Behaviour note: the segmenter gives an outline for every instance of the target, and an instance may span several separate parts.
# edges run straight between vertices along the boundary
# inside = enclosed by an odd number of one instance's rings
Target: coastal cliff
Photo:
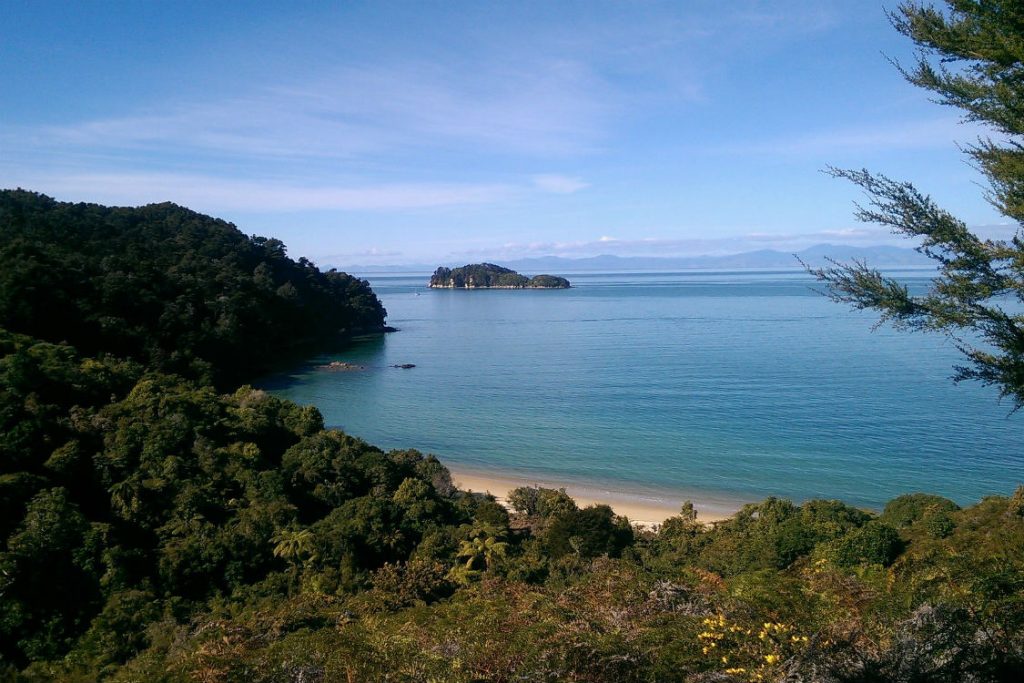
[[[510,269],[489,263],[471,264],[455,269],[439,267],[430,278],[429,287],[434,288],[465,289],[561,289],[570,287],[570,282],[565,278],[549,275],[539,275],[529,278]]]

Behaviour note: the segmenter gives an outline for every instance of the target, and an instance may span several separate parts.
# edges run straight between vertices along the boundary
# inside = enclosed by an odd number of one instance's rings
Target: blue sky
[[[336,2],[81,1],[5,0],[0,40],[0,186],[32,189],[66,200],[135,205],[168,200],[233,221],[245,232],[281,237],[294,257],[305,255],[324,265],[493,260],[543,255],[674,255],[735,252],[758,248],[797,249],[820,242],[863,244],[899,243],[885,231],[851,219],[857,189],[820,172],[827,165],[870,169],[912,181],[984,234],[1009,231],[982,197],[981,179],[956,147],[983,133],[905,82],[885,57],[909,61],[913,47],[891,28],[879,2]]]

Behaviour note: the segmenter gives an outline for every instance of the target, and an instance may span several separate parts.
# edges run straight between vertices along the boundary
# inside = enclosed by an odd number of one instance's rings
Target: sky
[[[169,201],[231,221],[244,232],[281,238],[293,257],[305,256],[322,265],[450,263],[543,256],[724,254],[764,248],[795,250],[818,243],[907,244],[881,227],[857,223],[852,216],[860,190],[821,171],[829,166],[870,169],[914,184],[981,233],[1004,237],[1012,230],[983,197],[983,180],[957,147],[986,133],[903,80],[891,62],[911,63],[914,47],[891,27],[881,2],[854,0],[615,2],[532,1],[305,2],[4,0],[0,41],[0,188],[22,187],[65,200],[130,206]]]

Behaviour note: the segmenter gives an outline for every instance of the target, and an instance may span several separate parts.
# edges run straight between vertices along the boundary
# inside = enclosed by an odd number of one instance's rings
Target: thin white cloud
[[[533,177],[532,180],[535,187],[541,191],[558,194],[570,194],[589,187],[588,183],[577,177],[573,177],[555,174],[541,174]]]
[[[311,187],[292,186],[265,180],[227,180],[208,176],[152,173],[95,173],[59,175],[0,177],[0,185],[7,187],[22,186],[53,195],[63,200],[86,201],[119,205],[134,205],[170,201],[198,210],[212,212],[224,210],[253,211],[343,210],[359,211],[404,210],[490,203],[506,200],[516,192],[514,186],[499,184],[441,183],[398,183],[354,186],[330,185]]]
[[[66,125],[9,129],[2,141],[9,151],[33,152],[47,148],[59,149],[67,157],[91,152],[177,155],[203,153],[242,161],[260,161],[267,157],[335,159],[424,148],[469,149],[475,153],[524,154],[539,156],[573,154],[592,149],[601,138],[608,107],[603,83],[583,65],[568,61],[551,61],[510,69],[484,69],[469,74],[435,65],[413,64],[397,67],[345,67],[301,82],[257,89],[247,96],[202,103],[169,103],[159,112],[137,112],[123,116],[79,122]]]
[[[753,232],[744,234],[742,238],[754,242],[764,242],[778,245],[793,242],[803,242],[808,240],[821,241],[838,241],[843,243],[864,242],[876,243],[880,241],[887,241],[895,237],[888,229],[873,227],[858,227],[829,230],[823,230],[804,233],[767,233]]]
[[[394,250],[383,249],[374,247],[368,249],[357,251],[344,252],[322,255],[317,257],[317,263],[329,263],[350,265],[356,263],[378,260],[392,260],[403,255],[403,252]]]
[[[721,153],[742,155],[831,156],[846,152],[868,152],[905,149],[951,148],[956,141],[971,141],[990,132],[975,124],[965,123],[954,117],[920,121],[912,121],[880,125],[817,131],[761,140],[737,141],[716,149]]]
[[[784,8],[771,9],[759,3],[755,5],[739,9],[729,18],[735,23],[743,26],[746,31],[763,34],[769,32],[785,37],[817,33],[835,27],[839,21],[835,10],[819,0],[810,2],[790,3]]]

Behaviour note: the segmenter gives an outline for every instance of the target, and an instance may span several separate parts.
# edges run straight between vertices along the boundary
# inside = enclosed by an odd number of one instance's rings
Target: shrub
[[[920,493],[915,493],[897,497],[888,503],[879,519],[897,529],[908,527],[929,516],[943,513],[948,514],[960,510],[959,506],[951,500],[935,495]]]
[[[590,558],[606,554],[613,557],[619,556],[624,549],[635,541],[632,529],[622,518],[617,517],[608,505],[595,505],[584,509],[563,513],[553,518],[544,533],[543,539],[545,547],[552,558],[556,559],[571,553],[583,558]]]
[[[887,524],[877,521],[873,521],[853,531],[841,538],[835,543],[833,559],[839,564],[845,566],[854,566],[860,564],[877,564],[889,567],[903,549],[903,543],[895,529]]]
[[[515,511],[526,516],[547,519],[556,515],[577,510],[576,502],[566,493],[564,488],[556,490],[538,487],[520,487],[510,492],[508,499],[509,503]]]

